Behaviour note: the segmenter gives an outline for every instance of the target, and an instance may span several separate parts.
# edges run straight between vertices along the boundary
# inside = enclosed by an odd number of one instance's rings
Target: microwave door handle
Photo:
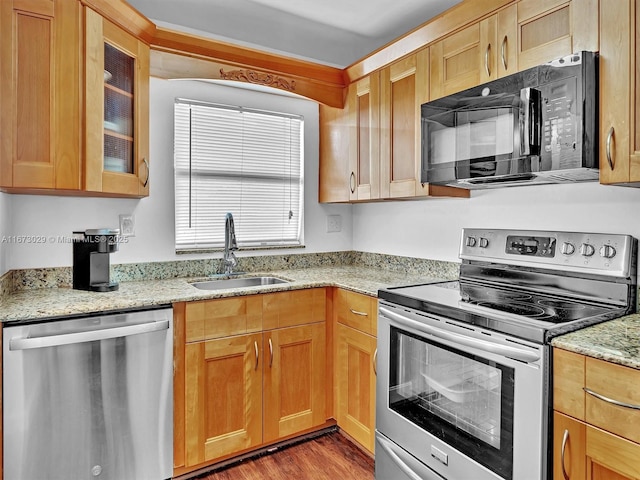
[[[520,96],[523,110],[521,118],[521,155],[536,155],[540,153],[541,137],[541,92],[537,89],[528,87],[528,88],[521,89]]]

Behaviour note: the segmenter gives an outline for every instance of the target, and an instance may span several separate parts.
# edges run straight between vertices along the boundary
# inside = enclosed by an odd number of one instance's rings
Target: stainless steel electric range
[[[379,291],[376,463],[376,479],[519,480],[538,480],[550,477],[549,433],[551,417],[551,361],[549,340],[555,336],[635,311],[637,291],[637,240],[628,235],[566,232],[464,229],[460,248],[461,267],[458,281],[383,289]]]

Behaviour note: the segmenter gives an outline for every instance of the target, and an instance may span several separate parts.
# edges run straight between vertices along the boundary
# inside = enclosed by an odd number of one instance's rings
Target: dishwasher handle
[[[94,330],[73,332],[55,335],[39,337],[14,337],[9,340],[9,350],[12,351],[51,347],[96,341],[114,338],[154,332],[169,329],[170,323],[168,319],[163,321],[153,322],[110,328]]]

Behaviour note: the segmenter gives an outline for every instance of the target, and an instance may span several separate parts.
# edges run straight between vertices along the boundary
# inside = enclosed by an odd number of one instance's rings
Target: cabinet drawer
[[[279,292],[262,295],[263,329],[268,330],[311,323],[322,322],[326,320],[326,292],[324,288],[316,288],[312,289],[296,290],[291,291]]]
[[[591,358],[586,358],[585,399],[585,416],[587,423],[594,425],[640,444],[640,388],[640,370],[635,369]],[[628,406],[619,405],[614,402],[625,404]]]
[[[349,326],[357,330],[373,335],[377,335],[377,301],[375,298],[353,292],[348,290],[338,289],[336,295],[337,317],[337,321],[342,324]]]
[[[186,305],[186,342],[190,342],[260,331],[262,327],[262,297],[258,295],[247,296],[189,302]]]

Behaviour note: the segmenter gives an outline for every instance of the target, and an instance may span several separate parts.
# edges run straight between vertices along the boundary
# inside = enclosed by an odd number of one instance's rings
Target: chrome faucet
[[[233,252],[234,251],[238,250],[233,217],[231,213],[227,213],[225,220],[225,240],[223,260],[223,269],[225,275],[231,275],[238,262],[236,257]]]

